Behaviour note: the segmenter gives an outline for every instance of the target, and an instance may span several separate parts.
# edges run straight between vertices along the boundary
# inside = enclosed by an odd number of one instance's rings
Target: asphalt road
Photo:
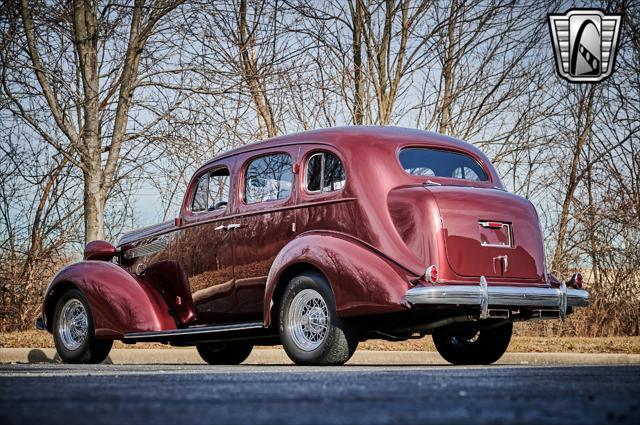
[[[321,368],[282,366],[241,366],[233,367],[148,365],[144,366],[114,365],[84,366],[46,365],[1,365],[0,370],[0,424],[121,424],[130,423],[160,424],[265,423],[282,424],[339,423],[396,424],[419,423],[467,423],[475,425],[489,423],[573,423],[577,424],[636,423],[640,414],[640,366],[587,366],[555,367],[496,366],[484,367],[417,366],[352,366]]]

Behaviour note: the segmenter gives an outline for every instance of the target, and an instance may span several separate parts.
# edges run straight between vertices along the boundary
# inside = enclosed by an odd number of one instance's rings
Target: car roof
[[[324,143],[339,148],[343,146],[356,144],[360,145],[364,141],[382,141],[390,143],[405,144],[409,142],[427,142],[431,144],[440,145],[444,148],[456,148],[471,151],[483,155],[477,148],[470,144],[449,136],[423,130],[389,126],[345,126],[319,129],[284,135],[245,145],[225,152],[215,157],[199,168],[206,168],[211,164],[225,158],[248,152],[295,144],[303,144]]]

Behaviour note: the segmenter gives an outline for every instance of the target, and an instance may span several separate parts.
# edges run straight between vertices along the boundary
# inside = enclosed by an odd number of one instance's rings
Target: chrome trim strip
[[[561,289],[555,288],[521,287],[509,286],[487,286],[486,291],[486,308],[493,306],[538,307],[558,308],[562,313],[563,306],[566,314],[566,307],[584,307],[589,305],[589,295],[586,290],[569,288],[565,288],[566,292]],[[484,290],[481,285],[451,285],[421,286],[415,287],[407,291],[405,298],[410,304],[443,305],[466,305],[477,306],[485,311]]]
[[[143,332],[125,333],[123,337],[125,341],[135,339],[135,340],[160,338],[164,337],[197,335],[219,333],[236,331],[262,329],[264,328],[263,322],[248,322],[246,323],[237,323],[221,325],[208,326],[204,326],[172,330],[153,332]]]
[[[175,229],[174,220],[169,220],[157,224],[141,228],[125,233],[122,237],[118,243],[118,247],[119,246],[139,241],[143,239],[147,238],[164,233],[170,230]]]
[[[125,251],[124,256],[127,259],[132,259],[138,257],[149,255],[159,252],[163,251],[168,245],[168,238],[165,236],[161,236],[160,238],[151,242]]]

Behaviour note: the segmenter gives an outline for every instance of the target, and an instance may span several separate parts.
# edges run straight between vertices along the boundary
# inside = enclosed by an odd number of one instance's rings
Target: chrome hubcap
[[[328,330],[329,318],[327,305],[321,295],[316,291],[312,289],[304,289],[293,298],[287,317],[287,328],[294,342],[298,348],[304,351],[312,351],[319,347],[326,337]]]
[[[58,333],[63,344],[68,350],[75,350],[79,348],[87,338],[88,330],[88,318],[86,310],[81,302],[76,299],[71,299],[64,304],[60,315]]]

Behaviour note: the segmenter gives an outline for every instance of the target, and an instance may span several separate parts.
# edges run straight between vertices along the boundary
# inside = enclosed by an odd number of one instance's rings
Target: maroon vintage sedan
[[[202,166],[192,177],[177,219],[126,234],[116,247],[102,240],[86,245],[83,261],[66,267],[56,275],[46,291],[39,328],[52,332],[60,358],[69,363],[91,363],[104,361],[115,339],[129,343],[153,341],[184,346],[195,345],[204,360],[212,364],[239,364],[248,357],[254,345],[282,345],[296,364],[342,364],[350,358],[361,340],[376,338],[398,341],[432,334],[439,353],[454,364],[485,364],[497,361],[509,346],[513,322],[564,317],[576,307],[588,306],[588,293],[583,288],[580,273],[560,282],[546,271],[542,236],[535,208],[528,200],[507,192],[487,157],[473,146],[453,138],[423,131],[385,127],[347,127],[304,132],[249,145],[223,154]]]

